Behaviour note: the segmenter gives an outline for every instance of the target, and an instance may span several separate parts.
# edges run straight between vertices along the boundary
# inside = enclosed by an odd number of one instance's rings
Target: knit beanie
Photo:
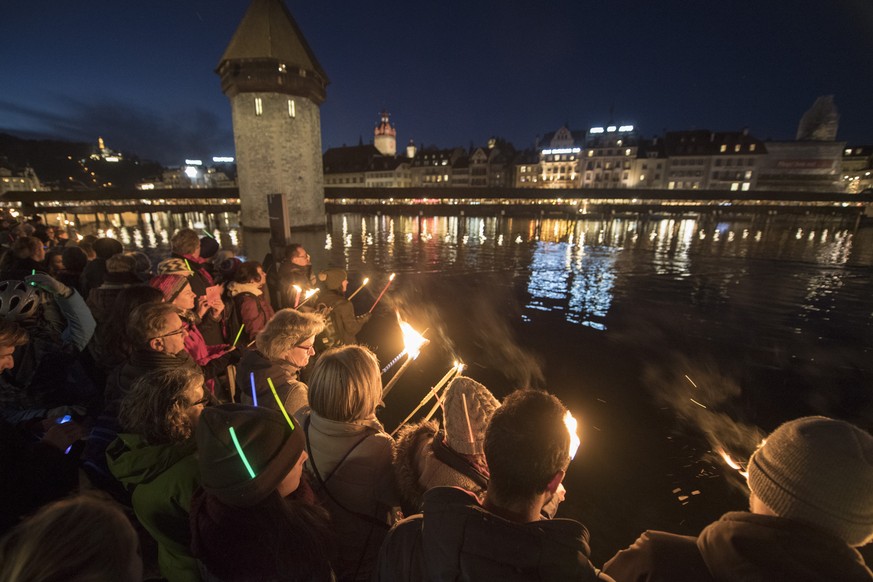
[[[135,271],[136,265],[136,259],[131,256],[123,254],[116,254],[109,258],[106,263],[106,269],[108,273],[131,273]]]
[[[493,414],[500,404],[485,386],[467,377],[457,376],[451,382],[446,390],[444,402],[444,413],[447,444],[458,453],[467,454],[484,454],[483,448],[486,428]],[[466,400],[466,412],[464,405]],[[467,419],[469,417],[469,429]],[[470,435],[472,431],[472,440]]]
[[[204,409],[199,421],[196,436],[202,488],[228,505],[239,507],[253,506],[264,499],[277,488],[299,459],[305,447],[305,438],[303,428],[292,415],[293,429],[282,414],[272,409],[236,404],[226,404]]]
[[[805,417],[785,423],[776,429],[750,458],[748,468],[748,481],[751,492],[779,516],[806,522],[830,531],[852,546],[860,546],[873,539],[873,436],[849,423],[822,417]]]
[[[216,239],[208,236],[205,236],[200,239],[200,257],[204,259],[211,259],[218,252],[220,245]]]
[[[187,276],[194,274],[185,260],[177,258],[169,258],[158,263],[156,271],[158,275],[169,274]]]
[[[122,243],[117,240],[112,238],[105,237],[97,239],[92,246],[98,258],[107,259],[116,254],[124,251]]]
[[[188,283],[187,277],[181,275],[169,274],[159,274],[149,280],[150,286],[161,291],[166,303],[171,303],[181,292]]]
[[[345,270],[338,268],[329,268],[318,273],[318,280],[324,284],[325,289],[330,290],[338,290],[341,288],[342,282],[347,279],[347,274]]]

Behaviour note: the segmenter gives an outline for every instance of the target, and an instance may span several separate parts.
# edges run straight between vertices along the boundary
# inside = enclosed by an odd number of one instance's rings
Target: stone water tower
[[[281,193],[287,200],[291,231],[323,229],[325,221],[320,117],[320,106],[324,101],[329,80],[292,16],[282,0],[253,0],[225,51],[216,70],[221,79],[221,85],[231,104],[241,206],[241,220],[248,254],[260,260],[259,251],[266,250],[269,228],[267,194]]]

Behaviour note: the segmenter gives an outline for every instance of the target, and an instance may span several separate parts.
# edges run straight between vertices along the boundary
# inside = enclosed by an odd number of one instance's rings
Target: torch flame
[[[366,277],[363,279],[362,286],[363,286],[367,285],[369,281],[369,279],[370,278]]]
[[[316,289],[308,289],[304,295],[305,300],[306,299],[308,299],[314,295],[318,290]]]
[[[748,478],[748,472],[744,470],[742,466],[732,459],[730,455],[722,449],[719,449],[718,451],[720,455],[728,466],[733,469],[739,472],[743,477]]]
[[[391,273],[391,275],[389,277],[389,281],[393,281],[395,279],[396,275],[396,273]]]
[[[302,288],[298,285],[292,285],[292,289],[293,287],[295,289],[297,294],[299,295],[302,291]]]
[[[398,322],[403,336],[404,346],[404,350],[408,356],[409,359],[415,359],[419,354],[421,348],[429,341],[416,331],[406,322],[400,319],[399,314],[398,315]]]
[[[568,410],[565,414],[563,420],[570,437],[570,442],[569,455],[571,460],[573,459],[581,443],[581,440],[577,434],[577,428],[578,424],[577,421]]]

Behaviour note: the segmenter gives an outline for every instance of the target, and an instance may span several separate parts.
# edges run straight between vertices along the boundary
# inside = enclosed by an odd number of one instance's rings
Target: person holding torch
[[[425,493],[422,514],[403,519],[389,533],[381,550],[375,581],[443,580],[498,580],[505,582],[568,580],[587,581],[613,579],[594,568],[589,559],[588,531],[581,523],[568,519],[543,519],[542,510],[560,491],[560,486],[572,456],[570,431],[565,423],[566,408],[557,398],[543,391],[519,390],[508,396],[492,416],[485,433],[484,452],[490,473],[490,481],[482,502],[471,493],[457,487],[437,487]]]

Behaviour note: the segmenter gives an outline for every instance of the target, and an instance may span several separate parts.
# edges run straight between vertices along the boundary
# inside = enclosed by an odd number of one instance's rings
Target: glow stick
[[[216,240],[214,236],[205,229],[201,229],[201,230],[205,235],[214,240]]]
[[[250,380],[253,403],[256,408],[258,405],[255,380],[253,371],[250,374]]]
[[[256,475],[245,454],[239,442],[234,429],[232,426],[228,428],[229,430],[232,440],[251,478],[254,479]]]
[[[383,296],[393,281],[396,275],[395,273],[392,273],[389,278],[388,282],[383,289],[380,294],[377,298],[372,306],[369,311],[369,313],[372,313],[376,306]]]
[[[281,411],[292,430],[295,430],[295,426],[276,391],[271,378],[268,377],[267,380],[269,386],[280,410]]]
[[[384,375],[388,371],[407,353],[405,349],[399,353],[399,354],[380,371]]]
[[[193,272],[193,270],[191,269],[189,261],[186,259],[184,259],[184,261],[188,270]]]
[[[349,301],[363,289],[363,287],[367,285],[369,281],[369,278],[365,278],[361,284],[348,298]]]
[[[240,328],[237,334],[236,335],[235,339],[232,344],[233,347],[235,347],[239,339],[244,328],[245,324],[243,323]]]

